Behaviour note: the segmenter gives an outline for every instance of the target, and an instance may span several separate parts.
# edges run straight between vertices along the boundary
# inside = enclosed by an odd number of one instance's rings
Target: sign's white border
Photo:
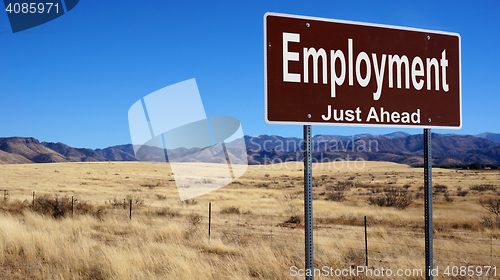
[[[403,27],[388,25],[367,23],[351,21],[322,18],[285,14],[271,12],[267,12],[264,16],[264,85],[265,89],[264,93],[265,119],[266,123],[271,124],[296,125],[310,125],[333,126],[345,126],[368,127],[388,127],[411,128],[418,128],[420,129],[425,128],[448,129],[461,129],[462,125],[462,80],[461,57],[461,38],[460,34],[451,32],[439,31],[407,27]],[[384,28],[409,31],[415,31],[436,34],[442,34],[446,35],[457,36],[459,40],[459,100],[460,126],[443,126],[421,125],[404,125],[382,124],[354,124],[346,123],[314,122],[294,122],[272,121],[268,121],[267,100],[268,91],[267,84],[267,27],[266,22],[267,16],[276,16],[289,18],[304,19],[339,23]]]

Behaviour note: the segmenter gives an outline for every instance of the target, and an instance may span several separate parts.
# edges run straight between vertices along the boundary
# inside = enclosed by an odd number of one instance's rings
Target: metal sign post
[[[424,176],[425,218],[425,258],[426,276],[426,280],[432,280],[433,278],[431,272],[433,268],[433,230],[432,207],[432,166],[431,143],[431,128],[425,128],[424,131]]]
[[[314,280],[313,252],[313,214],[312,181],[312,164],[311,131],[311,125],[303,125],[304,133],[304,206],[305,240],[305,270],[306,280]]]

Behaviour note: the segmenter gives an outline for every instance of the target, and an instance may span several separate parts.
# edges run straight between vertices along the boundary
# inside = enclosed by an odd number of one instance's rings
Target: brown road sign
[[[266,13],[264,17],[265,95],[265,113],[266,123],[275,124],[419,127],[460,129],[462,124],[461,109],[461,64],[460,35],[455,33],[326,19],[282,14]]]

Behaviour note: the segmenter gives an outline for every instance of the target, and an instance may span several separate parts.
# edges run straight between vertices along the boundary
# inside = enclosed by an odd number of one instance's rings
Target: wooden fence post
[[[208,236],[210,242],[211,239],[211,201],[209,204],[209,213],[208,228]]]
[[[129,217],[131,220],[132,216],[132,199],[130,199],[130,210]]]
[[[365,235],[365,255],[366,267],[368,267],[368,257],[367,240],[367,220],[365,215],[364,217],[364,227],[365,233],[364,231]]]

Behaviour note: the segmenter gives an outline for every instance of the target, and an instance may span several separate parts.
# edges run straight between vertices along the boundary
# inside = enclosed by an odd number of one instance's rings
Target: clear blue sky
[[[302,126],[269,125],[264,122],[263,15],[267,12],[274,12],[456,32],[462,37],[463,126],[461,130],[433,130],[440,133],[476,134],[483,132],[500,132],[500,54],[500,1],[261,1],[88,1],[82,0],[73,10],[61,17],[40,26],[14,34],[10,30],[6,12],[0,10],[0,137],[17,136],[31,136],[43,141],[62,142],[75,147],[99,148],[131,142],[128,125],[127,112],[131,105],[145,95],[169,85],[192,78],[196,78],[207,116],[224,115],[236,117],[242,122],[243,132],[249,135],[271,134],[302,137]],[[413,134],[422,133],[419,129],[323,127],[313,126],[313,134],[335,134],[348,135],[360,133],[384,134],[399,130]]]

